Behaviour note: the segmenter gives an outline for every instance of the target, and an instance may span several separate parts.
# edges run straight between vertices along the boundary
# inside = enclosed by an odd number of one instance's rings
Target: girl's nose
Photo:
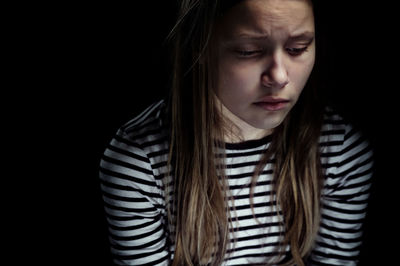
[[[283,55],[281,55],[279,51],[277,51],[269,57],[269,61],[264,72],[262,74],[262,84],[266,87],[271,87],[275,89],[280,89],[284,87],[289,83],[288,72],[283,59]]]

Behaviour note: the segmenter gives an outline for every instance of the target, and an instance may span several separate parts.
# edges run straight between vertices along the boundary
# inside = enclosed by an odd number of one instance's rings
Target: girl
[[[122,126],[106,150],[101,162],[100,175],[114,261],[117,265],[356,265],[361,243],[362,223],[366,210],[372,172],[372,155],[370,147],[363,137],[331,109],[323,107],[316,95],[316,30],[312,3],[308,0],[182,0],[180,6],[180,15],[171,35],[174,43],[173,78],[170,100],[155,103],[134,119]]]

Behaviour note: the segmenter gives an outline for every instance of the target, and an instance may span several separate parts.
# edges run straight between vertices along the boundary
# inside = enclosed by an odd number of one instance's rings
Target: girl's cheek
[[[251,83],[254,83],[255,76],[255,72],[254,71],[251,67],[247,66],[227,65],[223,70],[222,68],[221,74],[224,78],[223,79],[225,84],[229,86],[230,90],[235,91],[246,91],[247,87],[251,86]]]
[[[302,90],[306,83],[312,71],[314,65],[313,61],[308,62],[310,63],[294,66],[293,66],[290,72],[290,76],[289,77],[291,82],[296,84],[296,89],[300,91]]]

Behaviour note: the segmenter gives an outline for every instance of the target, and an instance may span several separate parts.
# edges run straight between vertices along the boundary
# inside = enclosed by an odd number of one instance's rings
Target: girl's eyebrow
[[[290,36],[289,35],[289,40],[292,41],[307,41],[312,42],[315,36],[315,33],[310,31],[306,31],[304,32]]]
[[[270,36],[267,34],[249,33],[242,33],[235,36],[235,39],[244,40],[266,40],[270,39]]]
[[[268,34],[248,33],[242,33],[240,34],[239,34],[234,37],[229,38],[227,41],[229,42],[241,40],[247,40],[262,41],[267,40],[271,38]],[[291,35],[289,35],[288,40],[291,41],[305,41],[312,42],[315,36],[315,33],[311,31],[305,31],[303,32],[298,33]]]

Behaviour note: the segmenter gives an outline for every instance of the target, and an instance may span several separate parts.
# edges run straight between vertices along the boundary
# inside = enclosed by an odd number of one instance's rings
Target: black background
[[[14,138],[4,138],[4,144],[13,148],[6,155],[12,159],[10,179],[13,186],[4,186],[10,208],[6,216],[16,228],[10,231],[6,259],[27,263],[35,261],[52,265],[108,265],[110,258],[108,250],[105,220],[98,179],[98,165],[104,149],[118,128],[148,105],[166,94],[169,79],[168,54],[165,39],[175,20],[175,8],[172,0],[164,1],[133,1],[129,4],[57,5],[24,5],[9,7],[5,27],[6,56],[4,110],[8,127],[4,130]],[[376,168],[365,234],[361,265],[392,265],[397,258],[393,245],[398,239],[395,217],[397,206],[396,188],[398,175],[395,168],[398,151],[396,136],[398,117],[397,106],[397,76],[398,52],[392,8],[372,1],[325,1],[321,10],[327,42],[328,55],[326,63],[329,101],[368,136],[375,150]]]

